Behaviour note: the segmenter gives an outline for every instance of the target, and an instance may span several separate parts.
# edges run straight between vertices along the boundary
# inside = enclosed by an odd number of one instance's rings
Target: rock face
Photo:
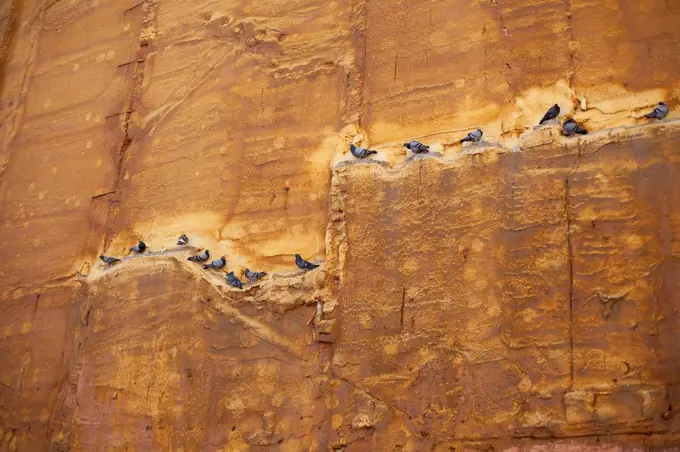
[[[187,450],[437,450],[680,450],[680,314],[680,129],[676,103],[680,92],[680,4],[673,1],[574,0],[566,1],[356,0],[324,1],[7,0],[0,11],[0,451]],[[229,287],[221,274],[186,260],[202,248],[227,257],[227,271],[264,270],[271,275],[241,291]],[[592,133],[576,139],[561,137],[559,121],[534,126],[554,102]],[[358,162],[347,153],[350,140],[379,151],[375,159]],[[414,138],[432,146],[432,155],[408,156],[400,144]],[[663,123],[641,118],[664,98],[672,111]],[[307,274],[294,268],[295,253],[323,265]],[[461,147],[458,140],[480,126],[485,142]],[[96,258],[103,253],[124,260],[108,269]],[[140,238],[150,251],[123,259]],[[182,232],[191,239],[185,248],[174,245]]]

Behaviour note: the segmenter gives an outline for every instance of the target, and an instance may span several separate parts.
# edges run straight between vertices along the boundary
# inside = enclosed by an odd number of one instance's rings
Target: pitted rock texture
[[[0,451],[185,450],[509,450],[677,450],[680,446],[680,357],[677,350],[680,267],[680,130],[678,123],[680,5],[671,0],[532,0],[324,1],[6,0],[0,10]],[[241,292],[228,287],[221,272],[206,272],[185,258],[206,247],[240,277],[246,266],[270,275]],[[535,127],[545,110],[555,102],[593,133],[573,140],[560,136],[558,121]],[[357,162],[347,152],[350,139],[379,151],[373,160]],[[411,138],[432,145],[433,155],[413,158],[400,145]],[[641,119],[662,98],[672,111],[664,123]],[[457,141],[478,126],[486,131],[483,144],[461,146]],[[294,253],[323,264],[306,274],[294,267]],[[151,247],[146,255],[125,257],[140,238]],[[124,260],[108,269],[97,259],[101,252]],[[181,232],[191,237],[187,247],[174,245]]]
[[[678,351],[673,343],[680,329],[678,279],[680,173],[677,131],[664,127],[652,130],[628,130],[612,136],[538,147],[522,152],[489,151],[463,157],[452,163],[426,157],[394,171],[372,163],[339,167],[334,178],[345,194],[334,208],[342,216],[340,236],[344,242],[342,278],[338,289],[340,334],[334,348],[333,371],[403,416],[403,431],[423,430],[421,450],[463,440],[476,441],[507,437],[556,437],[677,431],[677,422],[667,418],[677,400]],[[409,438],[377,429],[372,439],[385,450],[407,445]]]

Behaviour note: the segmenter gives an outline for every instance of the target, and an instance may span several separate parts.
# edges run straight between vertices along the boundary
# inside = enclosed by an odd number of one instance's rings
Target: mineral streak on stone
[[[0,451],[192,450],[436,450],[566,451],[675,450],[680,447],[680,318],[680,133],[677,104],[680,93],[680,6],[674,1],[572,0],[568,1],[342,0],[208,2],[201,0],[7,0],[0,3],[0,447]],[[248,264],[272,276],[241,291],[228,290],[223,276],[186,261],[203,250],[229,257],[228,270],[240,275]],[[555,123],[535,128],[548,107],[556,103],[591,134],[566,140]],[[379,152],[374,162],[354,161],[346,150],[352,140]],[[429,155],[408,161],[402,143],[413,138],[433,146]],[[483,128],[485,143],[462,150],[458,142],[468,130]],[[295,252],[324,264],[305,275],[293,265]],[[662,99],[671,107],[663,123],[643,119]],[[124,257],[141,236],[154,252]],[[97,258],[101,253],[123,260],[109,269]],[[180,232],[192,238],[188,246],[175,247]]]

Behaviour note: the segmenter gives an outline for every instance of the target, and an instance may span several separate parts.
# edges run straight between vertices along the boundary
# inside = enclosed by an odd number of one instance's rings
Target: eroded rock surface
[[[680,328],[680,128],[677,121],[680,5],[672,1],[570,0],[494,1],[323,1],[7,0],[0,11],[0,451],[185,450],[536,450],[675,450],[680,448],[680,356],[675,345]],[[247,266],[270,275],[241,291],[228,287],[221,272],[206,272],[185,258],[206,247],[240,277]],[[560,136],[558,120],[536,128],[535,124],[554,102],[594,133],[573,140]],[[352,139],[379,151],[374,159],[357,162],[347,152]],[[670,104],[671,114],[663,123],[641,119],[662,98]],[[400,145],[411,138],[432,145],[432,155],[410,157]],[[458,139],[479,126],[485,130],[484,143],[461,146]],[[293,266],[295,252],[323,265],[305,274]],[[148,254],[123,258],[139,238],[150,244]],[[107,270],[97,258],[101,252],[125,259]],[[180,232],[191,237],[188,247],[174,245]]]

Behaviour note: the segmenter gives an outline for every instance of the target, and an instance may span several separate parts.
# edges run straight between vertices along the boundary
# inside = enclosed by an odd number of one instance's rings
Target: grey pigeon
[[[268,274],[265,272],[252,272],[247,268],[246,267],[244,274],[247,279],[251,282],[254,282],[262,278]]]
[[[658,106],[654,108],[654,110],[650,113],[645,115],[646,119],[651,119],[655,118],[661,120],[665,118],[668,114],[669,112],[669,108],[663,101],[658,103]]]
[[[573,118],[568,118],[563,125],[563,131],[566,136],[570,136],[574,134],[587,134],[588,132],[587,130],[580,127]]]
[[[210,256],[209,252],[210,251],[206,249],[201,254],[194,256],[189,257],[187,260],[194,262],[204,262],[208,260]]]
[[[540,125],[547,121],[557,118],[560,112],[560,108],[558,104],[554,104],[545,114],[541,120],[540,119],[539,125]]]
[[[186,234],[182,234],[178,239],[177,244],[182,246],[187,244],[189,240]]]
[[[314,264],[313,264],[305,260],[298,254],[296,254],[295,257],[296,265],[301,269],[306,270],[310,270],[318,267],[320,265]]]
[[[404,143],[403,146],[407,148],[413,152],[414,154],[421,153],[429,152],[429,146],[423,144],[418,141],[409,141],[411,142]]]
[[[350,143],[350,151],[352,155],[360,159],[367,157],[374,154],[377,154],[377,151],[371,150],[361,147],[355,146],[354,144]]]
[[[128,250],[133,251],[139,253],[143,253],[146,249],[147,248],[146,244],[142,241],[140,240],[137,245],[136,245]]]
[[[109,266],[117,263],[120,262],[120,259],[117,259],[117,258],[104,255],[99,255],[100,259]]]
[[[227,274],[226,279],[229,284],[233,287],[235,287],[241,289],[243,288],[242,283],[239,279],[235,276],[233,271],[232,271]]]
[[[212,268],[218,270],[222,268],[226,265],[226,258],[227,257],[223,256],[219,259],[215,260],[210,263],[203,266],[204,269],[208,269]]]
[[[481,139],[483,135],[483,131],[480,129],[476,129],[476,130],[469,133],[467,135],[465,138],[461,139],[461,143],[468,141],[471,142],[479,142]]]

